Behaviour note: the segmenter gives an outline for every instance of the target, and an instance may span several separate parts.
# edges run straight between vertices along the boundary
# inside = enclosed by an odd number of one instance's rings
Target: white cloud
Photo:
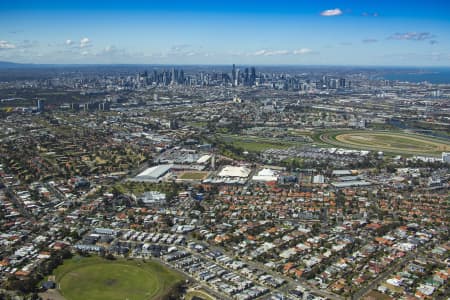
[[[196,47],[192,45],[188,44],[177,44],[179,45],[174,45],[167,51],[161,54],[164,57],[169,57],[173,56],[180,57],[185,57],[202,56],[206,56],[206,54],[202,49],[202,47]]]
[[[256,51],[252,53],[246,54],[249,56],[274,56],[293,55],[301,55],[310,53],[314,52],[310,49],[306,48],[299,48],[301,49],[291,50],[272,50],[264,49]]]
[[[162,58],[162,55],[158,54],[151,53],[147,55],[141,52],[131,52],[126,49],[117,47],[114,45],[108,45],[96,53],[88,53],[91,55],[97,57],[98,60],[105,62],[115,62],[113,63],[120,62],[134,62],[143,59],[147,57],[158,58]]]
[[[191,48],[191,45],[187,44],[181,44],[177,45],[173,45],[170,49],[170,52],[183,52],[187,51],[187,49]]]
[[[111,45],[109,45],[105,47],[103,51],[105,53],[111,53],[116,51],[117,50],[115,46]]]
[[[4,40],[0,40],[0,49],[13,49],[17,47],[13,44],[9,42]]]
[[[34,40],[24,40],[18,44],[17,47],[20,48],[34,48],[38,47],[40,43],[38,41]]]
[[[446,61],[450,60],[450,55],[449,53],[433,52],[428,56],[430,57],[432,61]]]
[[[378,17],[379,15],[379,13],[377,12],[369,13],[371,12],[363,12],[361,15],[365,17]]]
[[[322,11],[320,14],[322,16],[327,16],[325,17],[334,16],[338,16],[343,14],[342,10],[338,8],[334,8],[336,9],[331,9]]]
[[[91,46],[91,40],[89,38],[85,37],[81,39],[80,42],[80,48],[86,48]]]
[[[251,55],[258,56],[268,56],[283,55],[287,55],[291,53],[287,50],[273,50],[261,49],[263,50],[259,50],[251,54]]]
[[[295,55],[299,55],[308,54],[314,52],[311,49],[307,48],[302,48],[300,49],[294,50],[293,53]]]
[[[398,53],[386,54],[379,57],[398,60],[402,60],[407,62],[414,61],[419,61],[419,60],[428,62],[449,62],[450,60],[450,53],[433,51],[434,52],[428,53],[417,53],[413,52],[405,53]]]
[[[89,38],[85,37],[79,40],[79,42],[77,42],[71,39],[66,39],[64,42],[64,46],[66,46],[72,48],[77,48],[81,49],[88,48],[92,46],[92,42]]]
[[[98,51],[97,56],[110,56],[108,57],[116,56],[120,56],[124,57],[126,56],[130,56],[130,55],[125,49],[117,48],[116,46],[112,45],[107,45],[106,47],[99,52]]]
[[[362,42],[365,43],[374,43],[378,42],[378,40],[373,38],[366,38],[368,39],[363,39]]]
[[[251,55],[259,56],[266,55],[266,54],[268,51],[264,49],[263,50],[259,50],[255,52],[250,54]]]
[[[399,40],[408,40],[421,41],[433,39],[436,36],[429,32],[407,32],[405,33],[395,33],[388,37],[388,39]]]
[[[179,45],[174,45],[167,51],[165,55],[170,56],[183,56],[188,57],[200,55],[203,55],[202,51],[196,50],[192,45],[188,44],[177,44]]]

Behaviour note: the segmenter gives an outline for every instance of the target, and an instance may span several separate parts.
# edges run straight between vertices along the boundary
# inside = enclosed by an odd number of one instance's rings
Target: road
[[[438,241],[436,240],[431,243],[427,243],[412,251],[402,258],[398,262],[388,269],[380,274],[380,275],[371,282],[368,286],[364,287],[356,292],[352,297],[353,300],[357,300],[362,298],[379,284],[384,281],[390,276],[397,271],[407,263],[412,260],[416,258],[420,255],[427,250],[426,247],[434,247]]]
[[[178,244],[177,248],[179,248],[190,253],[192,256],[196,256],[201,258],[202,260],[207,261],[211,264],[219,265],[222,268],[228,271],[228,272],[236,274],[246,279],[251,281],[255,284],[269,288],[270,292],[268,293],[281,292],[287,289],[286,283],[280,287],[275,288],[265,285],[246,276],[235,270],[230,269],[229,267],[222,264],[201,253],[196,252],[189,248]],[[213,295],[218,299],[231,299],[232,297],[222,293],[213,287],[208,285],[208,283],[196,278],[180,269],[178,269],[171,264],[161,259],[157,258],[152,258],[176,271],[185,275],[193,282],[197,282],[208,292]],[[142,243],[137,241],[123,240],[117,238],[118,241],[132,243],[137,244]],[[267,293],[257,297],[258,299],[267,296]],[[271,274],[275,276],[280,277],[278,274]],[[214,248],[208,247],[209,250]],[[219,250],[223,253],[225,251]],[[228,257],[233,257],[232,255]]]
[[[239,259],[243,261],[254,268],[262,270],[271,275],[275,277],[278,277],[286,280],[291,286],[295,287],[301,285],[306,289],[317,295],[333,300],[341,300],[345,298],[341,296],[321,289],[319,289],[313,286],[304,279],[296,280],[292,279],[291,277],[285,276],[263,265],[253,261],[247,260],[241,258]],[[210,250],[211,249],[220,251],[231,257],[235,257],[235,254],[229,253],[220,247],[209,245]],[[279,288],[275,290],[283,290]],[[198,242],[200,241],[195,241]]]
[[[372,290],[377,287],[380,283],[384,281],[391,275],[395,272],[396,272],[402,267],[410,260],[415,257],[415,253],[409,253],[409,254],[405,256],[398,262],[383,272],[378,276],[368,285],[359,290],[355,293],[352,295],[352,299],[355,300],[360,299],[363,297]]]
[[[48,190],[52,192],[53,195],[61,201],[66,201],[67,199],[65,195],[60,191],[54,187],[54,185],[48,183],[44,183],[44,185]]]
[[[228,297],[218,293],[218,292],[206,285],[202,283],[197,279],[193,277],[189,274],[183,271],[176,268],[170,264],[169,264],[163,260],[158,258],[152,258],[152,259],[157,261],[167,267],[181,274],[186,277],[192,282],[196,282],[203,289],[208,293],[213,296],[218,300],[227,299]]]
[[[151,257],[151,259],[156,261],[176,272],[181,274],[186,277],[192,282],[198,283],[198,285],[217,299],[220,300],[225,300],[230,298],[214,289],[213,289],[198,279],[187,273],[182,270],[175,267],[171,264],[161,259],[162,258]],[[134,244],[141,244],[144,242],[139,241],[123,240],[119,237],[116,237],[112,243],[118,242],[124,242]],[[181,245],[177,245],[177,247],[188,252],[192,255],[197,255],[201,257],[207,259],[198,253],[194,252],[190,249]],[[148,257],[134,256],[134,258],[148,259]]]
[[[31,214],[31,213],[24,205],[22,201],[17,196],[14,190],[9,187],[4,181],[0,179],[0,182],[4,184],[6,192],[6,194],[11,200],[23,216],[27,217],[30,220],[35,221],[35,216]]]

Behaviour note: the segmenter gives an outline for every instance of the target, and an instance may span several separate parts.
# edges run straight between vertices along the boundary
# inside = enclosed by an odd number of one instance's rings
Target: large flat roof
[[[202,164],[207,162],[211,157],[211,155],[204,155],[200,157],[197,161],[198,164]]]
[[[250,169],[246,167],[230,166],[225,166],[218,174],[219,177],[237,177],[246,178],[250,175],[251,171]]]
[[[354,180],[352,181],[334,182],[332,184],[333,186],[338,188],[351,187],[366,186],[371,185],[371,183],[367,181],[363,180]]]
[[[136,176],[136,179],[157,179],[159,178],[168,172],[172,167],[172,165],[168,164],[164,164],[166,165],[159,165],[151,167],[145,170]]]

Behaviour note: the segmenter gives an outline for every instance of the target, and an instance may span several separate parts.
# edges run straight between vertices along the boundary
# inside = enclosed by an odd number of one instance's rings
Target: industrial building
[[[250,169],[244,166],[226,166],[222,168],[222,170],[218,173],[217,177],[225,177],[236,178],[234,177],[242,178],[246,178],[250,175],[251,171]]]
[[[149,168],[142,172],[132,179],[134,181],[140,181],[157,182],[161,181],[164,176],[168,173],[169,173],[172,167],[173,166],[168,164],[166,165],[159,165],[152,167]]]
[[[261,170],[254,176],[253,176],[252,180],[257,181],[268,182],[277,181],[279,176],[277,172],[271,169],[265,168]]]
[[[162,193],[155,191],[147,191],[146,193],[145,191],[139,199],[143,202],[143,204],[147,206],[158,205],[165,205],[166,203],[166,195],[163,193]]]

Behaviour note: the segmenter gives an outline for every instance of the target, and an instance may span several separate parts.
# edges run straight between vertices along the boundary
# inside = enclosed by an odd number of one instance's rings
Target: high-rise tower
[[[236,78],[236,71],[235,64],[233,64],[232,71],[232,86],[235,86]]]

